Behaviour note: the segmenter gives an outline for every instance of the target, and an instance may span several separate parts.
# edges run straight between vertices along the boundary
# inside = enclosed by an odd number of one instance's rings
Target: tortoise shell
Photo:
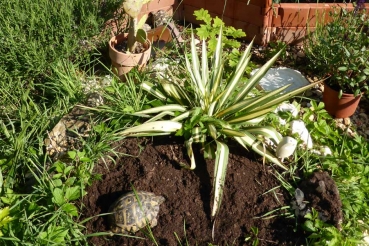
[[[135,233],[146,226],[146,218],[149,223],[151,228],[157,225],[157,217],[159,210],[159,205],[165,201],[164,197],[158,196],[153,193],[141,191],[134,193],[133,191],[125,194],[117,199],[110,207],[109,212],[113,214],[110,215],[111,230],[118,233],[131,232]]]

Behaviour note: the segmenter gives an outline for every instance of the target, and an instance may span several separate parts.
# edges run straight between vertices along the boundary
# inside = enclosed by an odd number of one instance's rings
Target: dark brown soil
[[[340,229],[343,218],[342,211],[342,202],[341,202],[338,189],[334,181],[327,172],[315,172],[307,179],[301,182],[299,186],[305,195],[305,200],[309,202],[308,207],[316,209],[319,213],[322,220],[332,224]]]
[[[259,230],[258,237],[261,245],[301,245],[304,241],[304,235],[300,233],[295,233],[296,227],[295,219],[285,217],[281,215],[270,219],[264,219],[257,218],[277,208],[290,204],[290,198],[286,191],[281,188],[277,188],[272,192],[266,192],[280,185],[273,175],[273,169],[258,162],[257,157],[235,144],[229,144],[231,151],[221,210],[216,220],[214,232],[214,241],[212,237],[212,224],[210,216],[212,202],[211,198],[213,170],[214,161],[210,160],[205,161],[200,153],[196,153],[197,167],[194,171],[181,169],[179,163],[189,163],[182,141],[174,137],[162,137],[150,139],[127,139],[114,145],[116,150],[128,154],[117,159],[116,164],[108,163],[107,166],[102,162],[96,165],[94,172],[102,174],[102,180],[94,182],[92,186],[87,189],[88,194],[84,198],[83,202],[85,206],[82,219],[108,212],[109,206],[123,193],[134,188],[140,191],[148,191],[165,197],[166,201],[160,205],[160,211],[158,217],[158,225],[151,230],[159,245],[180,245],[174,234],[175,232],[183,245],[206,245],[210,243],[218,245],[250,245],[252,241],[245,242],[245,237],[252,235],[250,228],[256,226]],[[154,245],[149,239],[141,240],[124,237],[116,236],[112,237],[91,237],[90,245]],[[86,234],[110,230],[106,216],[92,218],[86,225]],[[136,236],[146,237],[143,232],[137,232]]]
[[[127,52],[127,41],[122,41],[124,42],[119,43],[114,46],[114,48],[118,51],[125,53]],[[143,53],[146,49],[145,48],[142,44],[142,43],[137,42],[136,47],[134,51],[134,55],[135,54]]]

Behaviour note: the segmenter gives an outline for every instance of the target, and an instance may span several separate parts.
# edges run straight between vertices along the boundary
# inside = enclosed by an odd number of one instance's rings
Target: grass
[[[129,74],[128,83],[123,84],[113,79],[111,85],[104,89],[105,105],[96,112],[96,121],[88,138],[81,139],[83,148],[69,152],[65,160],[55,161],[45,154],[44,140],[57,122],[75,106],[83,104],[86,99],[83,81],[95,78],[91,69],[100,55],[92,48],[100,46],[94,37],[98,34],[110,9],[117,5],[117,1],[68,0],[56,3],[49,0],[32,1],[28,0],[11,0],[4,3],[0,12],[0,20],[3,24],[0,28],[0,141],[0,219],[0,245],[59,245],[65,243],[77,245],[87,245],[87,238],[93,235],[86,235],[83,222],[79,222],[82,205],[77,201],[85,195],[85,188],[100,177],[92,174],[95,162],[101,158],[109,158],[108,152],[118,155],[109,145],[120,138],[114,132],[139,123],[132,113],[155,105],[156,101],[150,101],[142,91],[136,89],[135,80],[150,80],[150,74],[145,74],[134,71]],[[336,239],[343,245],[356,245],[362,238],[363,230],[368,229],[369,217],[368,211],[369,185],[369,145],[361,136],[352,138],[335,127],[334,123],[321,106],[312,102],[313,108],[305,108],[305,114],[300,117],[306,124],[316,144],[325,145],[331,148],[333,155],[324,158],[300,149],[296,151],[295,158],[291,159],[290,170],[280,176],[283,185],[292,193],[299,180],[319,168],[328,170],[337,184],[343,204],[344,219],[341,232],[330,226],[317,224],[314,237],[307,239],[309,244],[326,245]],[[252,233],[247,239],[254,242],[258,241],[258,228],[252,228]],[[307,119],[313,114],[317,120],[313,122]],[[280,128],[280,132],[285,133],[289,130]],[[316,218],[312,214],[311,221],[316,222]],[[80,48],[80,43],[89,44]],[[94,235],[106,235],[106,233],[97,233]],[[297,177],[296,173],[303,173]]]

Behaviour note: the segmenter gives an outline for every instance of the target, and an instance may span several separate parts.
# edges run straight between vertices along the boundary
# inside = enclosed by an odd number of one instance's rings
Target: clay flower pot
[[[140,70],[144,68],[151,55],[151,44],[149,40],[143,45],[146,50],[142,53],[135,54],[131,53],[127,53],[121,52],[115,49],[115,45],[120,43],[127,39],[128,33],[123,33],[118,35],[111,38],[109,42],[109,56],[112,62],[113,72],[123,81],[125,81],[125,76],[123,75],[127,73],[135,67],[136,67]]]
[[[357,108],[358,105],[361,97],[361,95],[359,95],[355,97],[354,94],[349,94],[343,93],[341,98],[339,98],[339,92],[333,89],[325,83],[324,84],[323,101],[325,104],[325,108],[329,114],[336,118],[346,118],[352,116]]]

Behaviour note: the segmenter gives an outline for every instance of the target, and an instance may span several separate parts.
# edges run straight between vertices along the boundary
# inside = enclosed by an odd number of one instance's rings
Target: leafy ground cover
[[[169,202],[162,207],[158,226],[149,235],[137,234],[148,239],[141,244],[180,244],[211,243],[211,209],[212,163],[197,156],[199,163],[194,171],[180,169],[178,163],[188,162],[183,153],[181,141],[163,138],[123,140],[116,132],[141,123],[132,113],[152,107],[157,103],[133,83],[118,83],[115,77],[102,93],[106,102],[94,116],[88,136],[75,138],[82,143],[79,150],[72,150],[62,159],[56,160],[47,155],[44,140],[58,121],[76,105],[84,104],[87,99],[86,82],[100,79],[92,68],[96,68],[96,58],[103,57],[92,47],[102,47],[95,37],[104,27],[104,22],[119,1],[65,1],[56,5],[47,0],[34,2],[23,0],[6,2],[0,12],[0,19],[3,24],[0,28],[0,183],[0,240],[2,245],[77,245],[117,243],[126,242],[127,238],[108,237],[106,216],[101,215],[116,197],[132,185],[140,189],[147,189],[164,194]],[[296,242],[303,244],[330,245],[358,245],[363,238],[363,232],[368,229],[368,200],[369,188],[368,179],[369,147],[365,139],[359,135],[352,137],[336,127],[336,123],[325,111],[322,104],[317,101],[308,99],[310,106],[301,108],[298,117],[288,113],[280,115],[287,120],[299,119],[303,120],[317,146],[329,146],[333,155],[324,157],[299,148],[287,162],[288,171],[275,170],[254,155],[232,145],[224,196],[220,217],[216,224],[215,236],[220,244],[240,243],[270,245],[274,242],[287,245]],[[326,170],[336,182],[342,202],[343,219],[340,230],[328,223],[323,223],[314,211],[298,224],[293,217],[290,201],[300,183],[316,170]],[[266,121],[284,135],[289,133],[289,125],[281,126],[275,114],[270,114]],[[151,70],[141,74],[131,73],[132,80],[151,80]],[[100,74],[107,75],[110,71],[99,64]],[[164,181],[167,187],[162,185],[162,178],[174,178],[173,182]],[[171,53],[179,57],[183,54],[172,48]],[[303,104],[305,98],[296,98],[296,103]],[[185,204],[178,204],[183,197],[187,197]],[[169,222],[175,222],[177,227],[168,227]],[[246,174],[240,178],[241,169]],[[231,225],[228,220],[220,218],[232,218]],[[101,37],[100,43],[108,42]],[[167,235],[161,234],[164,227]]]

